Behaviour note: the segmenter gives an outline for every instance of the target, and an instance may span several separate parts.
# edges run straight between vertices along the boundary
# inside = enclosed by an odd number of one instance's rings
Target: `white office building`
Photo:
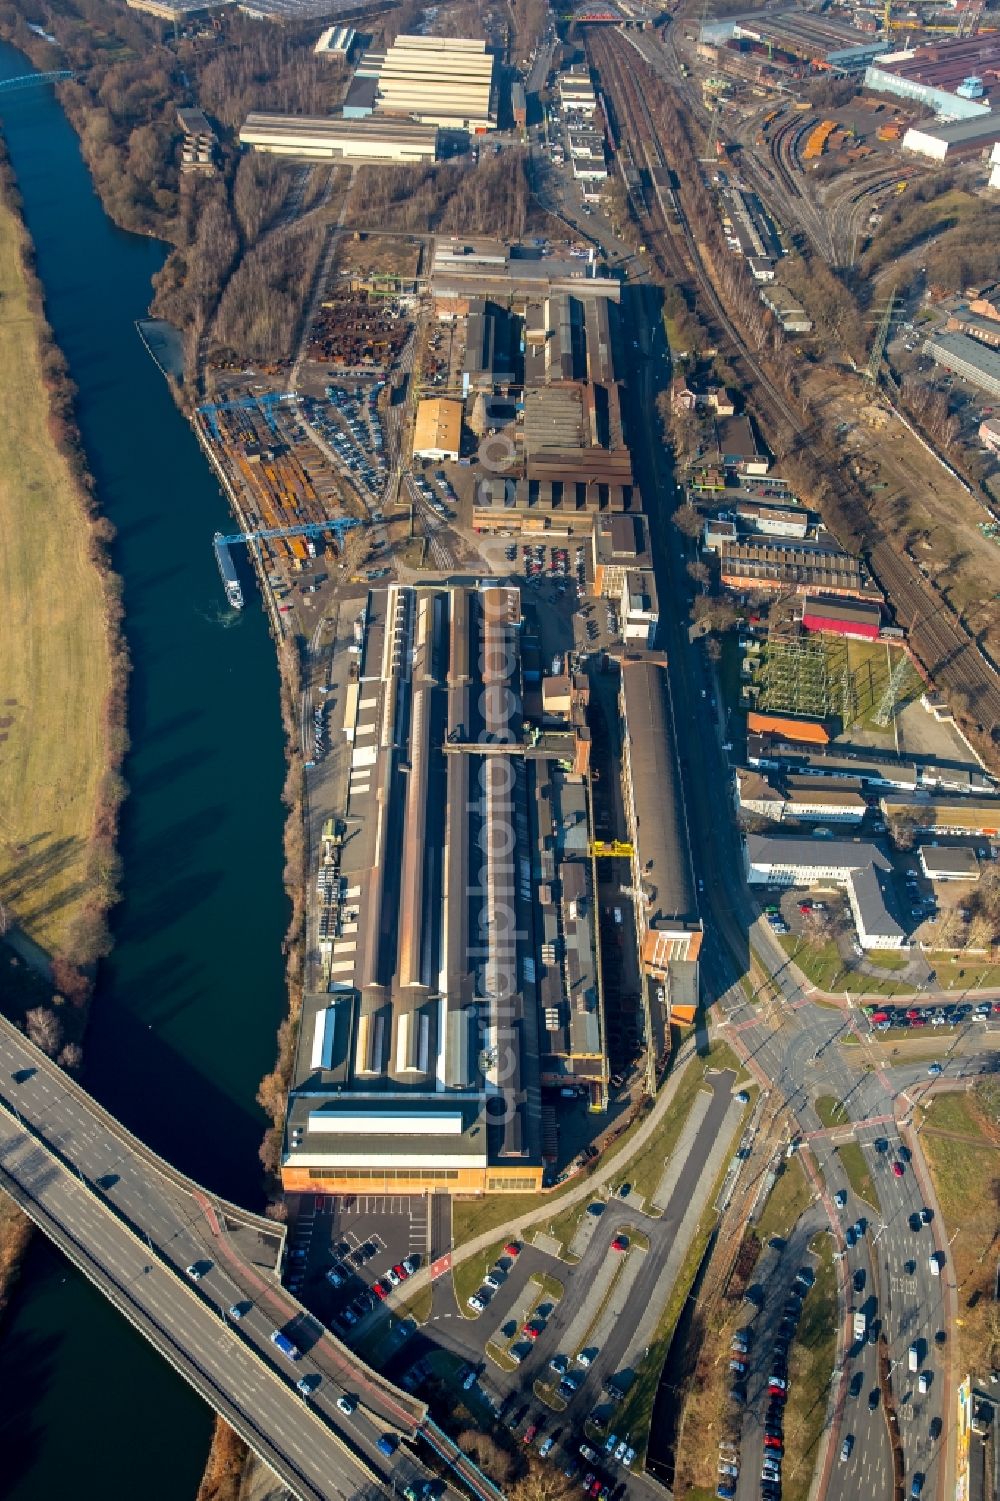
[[[747,834],[745,838],[746,875],[749,884],[777,886],[812,886],[830,882],[846,891],[861,949],[903,949],[909,946],[904,930],[887,909],[882,882],[891,870],[890,862],[876,846],[866,842],[813,837],[774,836]]]

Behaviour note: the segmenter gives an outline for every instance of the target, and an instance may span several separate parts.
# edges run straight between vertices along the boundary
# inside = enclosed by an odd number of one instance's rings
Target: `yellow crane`
[[[590,853],[597,858],[630,858],[633,853],[633,845],[629,842],[616,840],[611,842],[603,841],[593,841],[590,846]]]

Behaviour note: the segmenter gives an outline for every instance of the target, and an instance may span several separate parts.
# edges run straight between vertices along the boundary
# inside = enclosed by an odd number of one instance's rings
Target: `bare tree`
[[[700,512],[693,505],[687,504],[679,507],[672,515],[672,524],[685,536],[692,539],[700,537],[703,530],[704,520]]]
[[[68,1043],[60,1051],[57,1061],[62,1068],[68,1071],[78,1071],[83,1061],[83,1051],[78,1043]]]
[[[915,811],[908,809],[904,809],[890,817],[889,822],[890,833],[897,848],[901,850],[909,850],[913,849],[920,826],[919,818]]]
[[[27,1035],[33,1044],[51,1057],[55,1056],[59,1049],[62,1039],[63,1031],[61,1023],[55,1013],[46,1007],[39,1006],[27,1011],[25,1018]]]

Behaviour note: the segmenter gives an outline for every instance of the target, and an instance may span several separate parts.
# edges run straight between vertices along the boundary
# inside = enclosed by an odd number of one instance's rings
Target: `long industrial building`
[[[286,1126],[281,1180],[289,1192],[524,1192],[540,1187],[543,1169],[541,1086],[571,1083],[587,1092],[592,1109],[606,1108],[607,1072],[589,805],[589,733],[584,722],[585,685],[568,682],[548,697],[547,728],[529,727],[522,716],[520,592],[504,585],[413,588],[392,584],[369,593],[357,667],[343,706],[342,734],[350,747],[349,789],[343,817],[328,824],[318,881],[322,900],[315,940],[326,967],[328,990],[306,996]]]
[[[699,42],[706,45],[744,44],[767,51],[768,58],[775,61],[785,57],[813,67],[852,71],[860,70],[875,57],[889,49],[885,38],[871,36],[832,18],[829,14],[804,13],[799,10],[762,12],[710,21],[700,27]]]
[[[969,118],[932,126],[921,125],[909,127],[903,136],[902,148],[939,162],[951,162],[957,159],[982,156],[988,148],[1000,141],[1000,111],[994,110]]]
[[[662,989],[669,1015],[692,1020],[698,997],[698,960],[703,936],[693,873],[687,819],[677,755],[667,668],[662,660],[644,655],[622,662],[619,709],[622,732],[622,770],[623,798],[632,849],[632,872],[640,969],[649,980]]]
[[[920,102],[929,106],[941,120],[973,119],[989,111],[990,90],[997,97],[1000,80],[1000,39],[985,33],[977,36],[943,41],[883,55],[866,70],[865,88]]]
[[[400,34],[387,50],[378,72],[376,109],[382,113],[405,116],[421,122],[478,134],[495,128],[497,121],[493,74],[494,60],[483,39]]]
[[[924,341],[923,352],[935,362],[992,396],[1000,398],[1000,353],[963,333],[946,333],[931,336]]]
[[[409,164],[433,162],[437,158],[438,131],[435,125],[377,118],[365,119],[299,116],[254,112],[248,115],[239,135],[241,144],[263,152],[301,159],[353,161],[362,164]]]

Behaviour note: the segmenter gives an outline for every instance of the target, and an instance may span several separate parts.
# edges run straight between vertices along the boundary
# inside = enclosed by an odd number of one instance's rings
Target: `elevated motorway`
[[[502,1501],[500,1494],[429,1420],[425,1404],[392,1386],[332,1336],[280,1284],[285,1229],[207,1193],[148,1150],[6,1020],[0,1017],[0,1184],[65,1254],[224,1418],[301,1501],[352,1501],[423,1486],[436,1472],[458,1478],[464,1492],[486,1501]],[[280,1329],[301,1354],[289,1361],[271,1340]],[[396,1446],[389,1457],[376,1447],[387,1434]],[[354,1410],[345,1415],[336,1405],[346,1395],[354,1400]],[[305,1378],[307,1395],[295,1384]]]

